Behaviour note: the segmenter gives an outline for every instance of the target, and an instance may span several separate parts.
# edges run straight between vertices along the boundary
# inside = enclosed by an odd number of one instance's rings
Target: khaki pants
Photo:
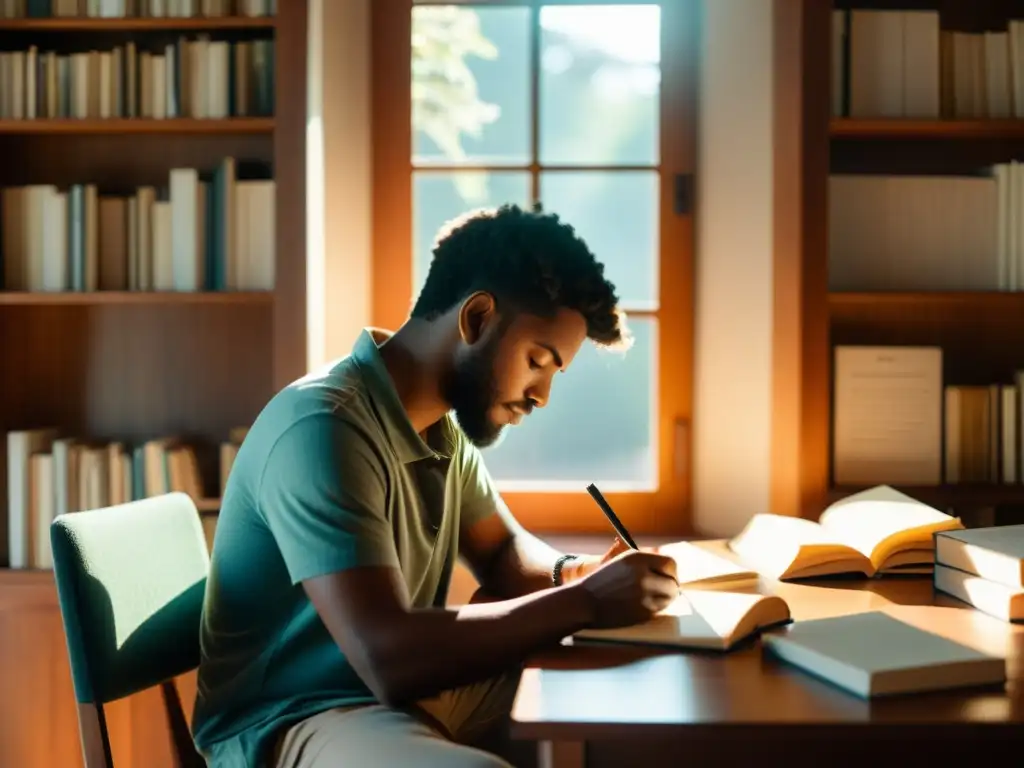
[[[502,768],[511,768],[510,764],[490,750],[501,751],[509,715],[519,680],[518,672],[446,692],[406,710],[398,710],[379,705],[372,705],[331,709],[300,722],[284,732],[277,745],[274,768]]]

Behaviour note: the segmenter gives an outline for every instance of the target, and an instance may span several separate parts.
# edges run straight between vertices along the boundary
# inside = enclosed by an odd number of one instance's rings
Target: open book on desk
[[[725,651],[764,628],[782,625],[792,620],[788,604],[780,596],[743,592],[732,592],[716,590],[683,590],[675,601],[648,621],[622,628],[581,630],[573,636],[574,642],[593,642],[716,650]]]
[[[817,522],[804,519],[768,514],[755,515],[741,533],[728,543],[743,565],[769,577],[782,580],[808,578],[849,573],[860,573],[868,577],[886,573],[933,573],[935,551],[934,533],[965,528],[960,520],[922,503],[888,486],[879,486],[850,496],[833,504],[824,511]]]

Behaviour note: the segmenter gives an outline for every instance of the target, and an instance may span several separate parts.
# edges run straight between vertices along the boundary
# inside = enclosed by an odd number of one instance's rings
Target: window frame
[[[373,239],[371,325],[395,330],[407,319],[413,296],[413,175],[411,109],[411,34],[413,5],[519,6],[660,4],[661,12],[660,164],[659,239],[659,309],[627,312],[630,317],[657,319],[655,440],[658,487],[652,491],[607,492],[606,497],[630,532],[654,535],[686,535],[691,533],[691,426],[693,393],[694,241],[694,211],[697,86],[699,57],[698,0],[485,0],[415,3],[411,0],[374,0],[371,6],[371,96],[373,193],[372,235]],[[527,528],[544,533],[610,533],[610,527],[583,486],[577,491],[502,491],[502,496],[517,519]],[[537,137],[537,74],[533,71],[533,147]],[[680,193],[689,198],[686,210],[675,211]],[[534,175],[548,166],[534,162],[527,167]],[[598,170],[597,166],[580,165],[578,170]],[[539,27],[534,27],[533,38],[539,37]]]

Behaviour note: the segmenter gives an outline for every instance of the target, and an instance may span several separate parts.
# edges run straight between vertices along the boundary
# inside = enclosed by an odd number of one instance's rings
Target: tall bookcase
[[[1010,19],[1024,20],[1021,4],[999,0],[981,3],[952,0],[803,0],[797,3],[776,2],[776,295],[785,305],[776,309],[776,350],[784,359],[776,380],[784,385],[774,397],[785,413],[776,419],[774,438],[780,456],[794,458],[791,466],[778,465],[775,498],[779,506],[814,519],[827,503],[855,489],[835,486],[832,462],[834,376],[834,350],[837,345],[894,345],[942,347],[944,385],[1011,384],[1015,373],[1024,368],[1024,290],[993,286],[991,290],[918,290],[877,285],[868,290],[841,290],[830,271],[830,177],[834,174],[897,176],[984,177],[994,165],[1024,159],[1024,119],[1018,116],[965,115],[950,110],[950,62],[940,50],[938,62],[942,108],[939,116],[849,116],[849,98],[844,113],[834,114],[830,77],[834,51],[833,10],[938,11],[941,30],[975,33],[1006,31]],[[957,483],[907,488],[920,499],[983,520],[1013,520],[1024,505],[1024,483],[1018,482]]]
[[[273,16],[245,15],[257,3],[158,3],[130,1],[129,10],[163,8],[165,13],[195,11],[190,17],[88,17],[112,5],[80,2],[80,17],[0,18],[0,51],[100,52],[133,43],[138,50],[160,51],[179,39],[223,41],[273,40],[273,114],[215,119],[120,117],[0,119],[0,188],[47,184],[66,191],[73,185],[94,184],[99,194],[130,195],[140,186],[167,187],[170,169],[195,168],[206,179],[226,157],[263,169],[274,182],[274,281],[270,290],[129,290],[1,291],[0,301],[0,429],[7,431],[53,427],[70,436],[132,444],[163,436],[180,436],[197,448],[206,499],[199,504],[206,515],[217,513],[217,446],[233,427],[248,425],[275,390],[302,373],[305,359],[305,148],[307,3],[303,0],[280,1]],[[52,575],[50,571],[1,569],[0,574],[0,764],[32,767],[82,765],[74,701]],[[107,713],[116,765],[170,767],[172,751],[158,690],[113,703]],[[188,707],[194,697],[194,673],[178,681]],[[28,12],[49,4],[28,2]],[[0,486],[6,514],[6,487]],[[202,16],[214,8],[222,15]]]

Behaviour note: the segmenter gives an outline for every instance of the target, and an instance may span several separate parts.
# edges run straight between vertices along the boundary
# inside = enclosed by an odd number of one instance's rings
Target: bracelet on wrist
[[[559,557],[554,564],[552,571],[552,583],[554,587],[562,586],[564,582],[563,575],[563,569],[566,564],[570,562],[578,559],[578,556],[573,554],[566,554]]]

